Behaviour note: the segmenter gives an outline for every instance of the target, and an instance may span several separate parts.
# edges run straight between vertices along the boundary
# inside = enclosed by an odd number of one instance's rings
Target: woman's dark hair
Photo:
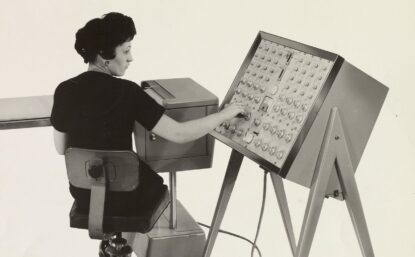
[[[120,13],[111,12],[102,16],[102,18],[96,18],[89,21],[83,28],[79,29],[76,34],[75,49],[83,58],[85,63],[96,61],[95,60],[99,53],[103,58],[108,60],[115,58],[115,47],[124,43],[125,42],[133,39],[136,33],[135,26],[133,20],[129,17]]]

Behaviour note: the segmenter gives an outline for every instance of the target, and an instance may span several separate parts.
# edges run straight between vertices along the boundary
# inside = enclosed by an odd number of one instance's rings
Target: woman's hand
[[[225,108],[220,111],[225,114],[227,117],[227,119],[230,119],[238,115],[240,115],[244,116],[249,112],[246,104],[238,103],[231,103],[233,104],[229,104],[225,105]]]

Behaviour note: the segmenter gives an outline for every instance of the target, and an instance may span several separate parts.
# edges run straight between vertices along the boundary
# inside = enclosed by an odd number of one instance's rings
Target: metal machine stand
[[[174,257],[178,256],[185,257],[197,257],[202,255],[203,248],[205,244],[205,235],[202,229],[198,226],[196,222],[183,206],[177,199],[176,184],[176,170],[169,173],[170,198],[171,196],[170,208],[167,208],[161,216],[151,231],[145,234],[133,233],[123,233],[123,237],[127,239],[129,245],[131,245],[135,253],[139,257]]]
[[[303,222],[300,237],[297,245],[295,238],[283,183],[282,179],[276,173],[271,173],[272,180],[292,252],[294,257],[308,257],[324,200],[326,196],[327,188],[334,164],[340,184],[342,197],[346,202],[354,227],[362,253],[364,257],[374,257],[374,254],[358,190],[354,176],[354,168],[352,164],[340,116],[336,107],[331,110],[320,153],[318,158]],[[233,149],[229,162],[220,194],[212,223],[212,227],[210,231],[204,251],[204,257],[210,256],[214,243],[230,197],[244,156]]]
[[[177,200],[176,181],[176,175],[177,175],[176,171],[171,171],[173,172],[169,172],[169,176],[170,196],[170,214],[169,225],[170,229],[176,229],[177,227]]]

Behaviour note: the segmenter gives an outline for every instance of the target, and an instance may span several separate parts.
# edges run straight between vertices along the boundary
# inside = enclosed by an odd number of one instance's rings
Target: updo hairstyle
[[[115,58],[115,47],[133,39],[136,33],[135,26],[133,20],[129,17],[120,13],[111,12],[102,16],[101,18],[96,18],[89,21],[83,28],[79,29],[76,34],[75,49],[83,58],[85,63],[94,62],[99,53],[104,59],[109,60]]]

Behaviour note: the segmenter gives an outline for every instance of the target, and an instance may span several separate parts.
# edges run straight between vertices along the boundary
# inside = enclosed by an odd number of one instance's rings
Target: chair
[[[107,191],[131,191],[137,188],[139,184],[139,171],[138,173],[139,161],[138,157],[133,151],[111,151],[95,150],[75,148],[68,148],[65,154],[65,159],[68,177],[70,182],[73,186],[85,189],[90,189],[91,193],[89,210],[85,210],[78,207],[75,201],[70,212],[70,226],[74,228],[88,229],[90,238],[95,239],[108,240],[110,241],[102,241],[100,248],[100,256],[130,256],[132,251],[126,240],[121,237],[121,232],[134,232],[145,233],[150,231],[160,216],[169,204],[169,195],[166,185],[163,189],[164,191],[149,209],[139,211],[139,213],[132,213],[124,216],[105,213],[105,196]]]

